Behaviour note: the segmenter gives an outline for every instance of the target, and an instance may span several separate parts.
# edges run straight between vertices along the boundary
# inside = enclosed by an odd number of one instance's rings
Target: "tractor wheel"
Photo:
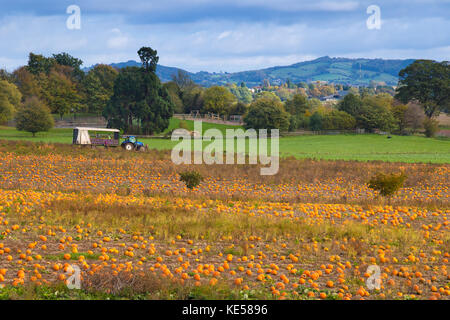
[[[134,145],[131,143],[127,143],[124,145],[124,149],[127,151],[132,151],[134,149]]]

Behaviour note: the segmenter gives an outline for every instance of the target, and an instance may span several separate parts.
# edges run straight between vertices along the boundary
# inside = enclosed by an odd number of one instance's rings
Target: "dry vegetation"
[[[204,166],[194,166],[205,179],[198,188],[188,189],[179,179],[178,173],[191,168],[172,165],[169,152],[129,153],[118,150],[80,148],[64,145],[1,142],[0,150],[0,280],[6,287],[25,288],[29,286],[52,287],[67,280],[69,264],[78,264],[82,270],[82,291],[91,295],[107,294],[128,298],[173,299],[199,298],[352,299],[449,299],[449,192],[448,185],[450,165],[408,164],[373,162],[318,161],[286,159],[281,161],[279,174],[272,177],[261,177],[257,166]],[[388,204],[365,184],[378,171],[407,173],[406,185]],[[381,267],[382,288],[371,292],[365,284],[368,266],[375,264]]]

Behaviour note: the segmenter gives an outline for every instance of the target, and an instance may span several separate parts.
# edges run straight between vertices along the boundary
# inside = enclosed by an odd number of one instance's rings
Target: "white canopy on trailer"
[[[89,131],[96,131],[113,132],[120,132],[120,130],[119,129],[115,129],[99,128],[83,127],[75,127],[75,129]]]
[[[105,132],[115,132],[119,133],[121,131],[117,129],[96,128],[86,127],[75,127],[74,130],[74,144],[89,145],[91,144],[91,139],[88,131]]]

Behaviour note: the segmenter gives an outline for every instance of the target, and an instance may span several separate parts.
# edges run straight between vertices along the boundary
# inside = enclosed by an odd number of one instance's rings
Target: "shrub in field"
[[[54,121],[52,116],[48,107],[35,97],[33,97],[26,100],[24,104],[19,109],[16,116],[16,126],[17,130],[31,132],[34,137],[36,132],[51,130],[50,129],[54,126]]]
[[[426,118],[423,123],[424,128],[426,137],[434,137],[439,130],[439,123],[436,119]]]
[[[180,181],[184,181],[187,187],[187,188],[191,189],[199,185],[203,178],[200,173],[199,173],[195,171],[188,171],[180,173]]]
[[[392,196],[402,187],[406,178],[406,176],[403,172],[399,174],[391,173],[392,174],[378,173],[370,179],[368,184],[369,188],[379,191],[380,195],[390,198]]]

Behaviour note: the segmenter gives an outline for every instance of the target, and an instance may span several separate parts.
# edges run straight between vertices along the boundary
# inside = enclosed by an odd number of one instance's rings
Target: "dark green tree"
[[[148,47],[143,47],[138,50],[138,54],[145,70],[147,72],[156,72],[156,69],[159,58],[157,55],[157,50],[153,50],[152,48]]]
[[[53,54],[53,58],[59,65],[63,65],[71,67],[74,69],[80,69],[81,65],[83,64],[83,60],[74,57],[67,53],[63,52],[58,54]]]
[[[289,127],[290,121],[290,115],[285,111],[281,102],[277,101],[267,98],[260,98],[260,99],[253,101],[250,106],[247,114],[243,120],[247,129],[251,128],[256,129],[278,129],[281,131],[287,131]]]
[[[425,111],[426,116],[430,118],[438,115],[440,111],[444,111],[449,109],[450,101],[450,66],[448,61],[439,62],[428,60],[417,60],[399,72],[400,80],[396,92],[396,98],[405,103],[415,100],[421,103]]]
[[[349,93],[339,102],[337,106],[340,111],[343,111],[355,117],[360,114],[363,104],[362,100],[359,96],[352,93]]]
[[[162,131],[168,127],[170,118],[173,116],[173,105],[167,92],[154,72],[146,72],[143,68],[131,67],[122,69],[115,81],[114,92],[103,113],[108,122],[108,126],[122,129],[128,133],[152,134]]]
[[[49,73],[50,70],[56,63],[55,59],[51,58],[47,58],[42,55],[35,54],[30,52],[27,68],[29,72],[35,75],[37,75],[41,73]]]
[[[311,130],[315,131],[319,131],[323,129],[322,123],[323,121],[323,117],[321,113],[317,111],[312,114],[312,115],[309,119],[309,126]]]

